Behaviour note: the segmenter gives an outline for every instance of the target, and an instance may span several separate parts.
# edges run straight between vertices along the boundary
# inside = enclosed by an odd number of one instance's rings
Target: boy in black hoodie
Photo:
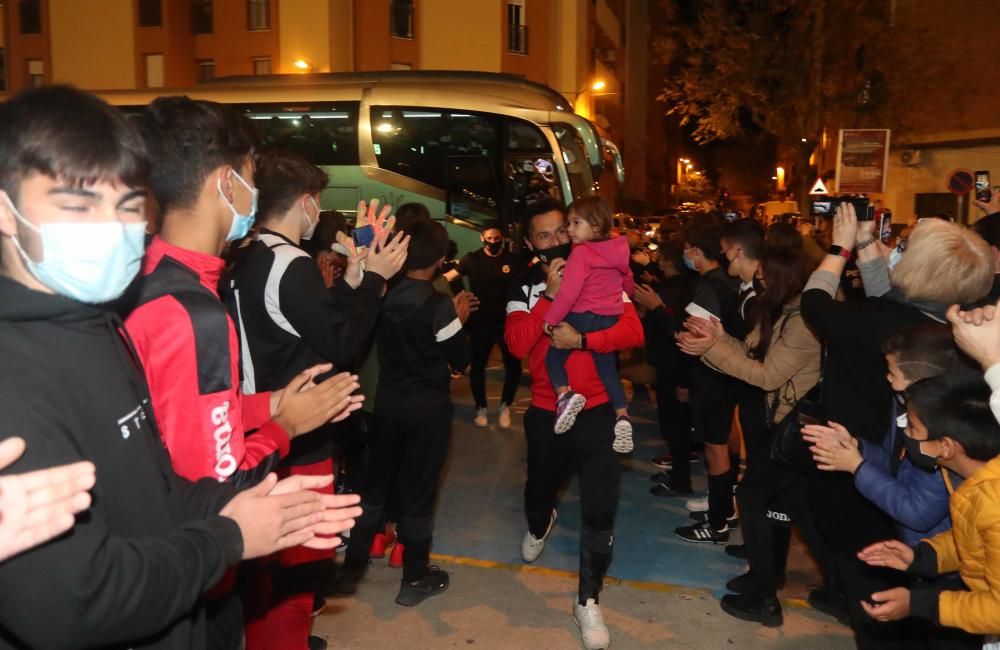
[[[99,306],[118,298],[138,272],[143,250],[145,194],[149,165],[141,140],[119,112],[93,96],[62,86],[27,92],[0,106],[0,359],[0,410],[4,415],[3,437],[15,433],[27,441],[27,452],[2,475],[87,459],[97,467],[93,505],[69,534],[0,564],[0,648],[75,648],[79,647],[193,649],[206,648],[205,613],[201,596],[238,560],[262,556],[299,543],[325,547],[337,541],[315,536],[343,532],[358,513],[351,497],[324,497],[302,489],[328,483],[331,477],[277,482],[272,474],[244,493],[212,479],[189,482],[175,475],[159,438],[142,374],[115,314]]]
[[[376,424],[363,500],[364,513],[352,535],[337,590],[352,594],[368,563],[368,552],[380,522],[385,504],[400,471],[406,489],[400,505],[399,538],[404,547],[404,572],[396,604],[412,607],[449,587],[448,573],[429,564],[438,481],[449,447],[453,409],[450,396],[451,370],[464,370],[469,363],[469,349],[462,326],[469,313],[458,314],[452,298],[435,290],[432,282],[447,252],[448,238],[443,226],[431,220],[419,220],[408,227],[410,242],[404,275],[384,298],[377,334],[380,370],[375,411]]]

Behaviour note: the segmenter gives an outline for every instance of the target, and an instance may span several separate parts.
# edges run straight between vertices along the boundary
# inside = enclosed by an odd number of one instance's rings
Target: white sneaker
[[[599,605],[592,599],[588,599],[585,605],[581,606],[577,601],[574,608],[574,619],[581,630],[584,647],[588,650],[603,650],[609,647],[610,639],[608,630],[604,623]]]
[[[704,495],[706,496],[689,499],[685,502],[685,506],[688,511],[693,512],[707,511],[709,509],[708,500],[708,494]]]
[[[554,527],[557,517],[557,511],[553,509],[549,525],[541,539],[538,539],[533,536],[530,531],[526,532],[522,541],[522,557],[526,563],[533,563],[543,552],[547,539]]]
[[[485,428],[489,426],[488,425],[487,408],[481,408],[476,410],[476,414],[474,420],[474,425],[481,428]]]
[[[512,424],[509,405],[505,404],[501,404],[498,411],[498,425],[501,430],[507,430],[511,428]]]

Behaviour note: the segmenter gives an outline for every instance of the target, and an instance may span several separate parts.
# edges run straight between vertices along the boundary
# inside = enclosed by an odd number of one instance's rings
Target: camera
[[[874,210],[866,197],[852,196],[846,196],[844,197],[826,197],[813,200],[811,206],[811,214],[815,216],[830,218],[834,217],[838,208],[842,204],[848,204],[853,205],[858,221],[871,221],[874,217]]]

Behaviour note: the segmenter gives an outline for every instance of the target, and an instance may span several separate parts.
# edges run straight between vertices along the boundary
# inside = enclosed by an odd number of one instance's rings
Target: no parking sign
[[[947,187],[949,192],[961,196],[966,195],[971,191],[974,186],[974,176],[973,172],[967,169],[956,169],[949,174],[947,180]]]

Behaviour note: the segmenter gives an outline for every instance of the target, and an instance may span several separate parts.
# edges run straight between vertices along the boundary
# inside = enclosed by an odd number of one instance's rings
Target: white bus
[[[331,180],[322,197],[322,207],[353,217],[359,199],[376,198],[395,207],[412,200],[426,204],[434,217],[443,221],[462,252],[478,248],[481,226],[494,220],[512,232],[526,206],[541,196],[551,196],[568,205],[573,199],[592,193],[607,155],[620,182],[624,181],[621,158],[614,144],[602,139],[591,122],[573,112],[570,102],[548,87],[510,75],[466,72],[395,71],[387,72],[291,75],[227,78],[188,89],[168,92],[237,106],[256,122],[264,146],[295,150],[329,173]],[[132,113],[165,92],[152,90],[99,92],[104,99]]]

